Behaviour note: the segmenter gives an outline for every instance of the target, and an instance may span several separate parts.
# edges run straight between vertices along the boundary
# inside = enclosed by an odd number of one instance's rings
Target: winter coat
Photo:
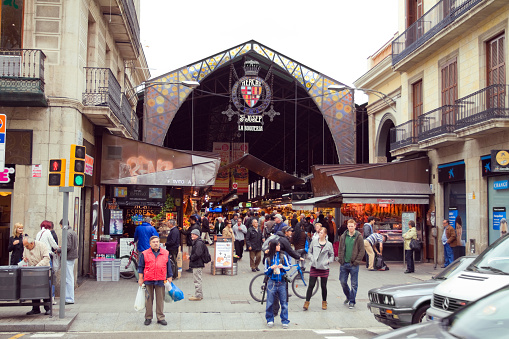
[[[290,256],[297,260],[300,260],[300,256],[297,252],[292,249],[289,239],[286,237],[282,231],[280,231],[275,234],[279,236],[280,250],[285,252]]]
[[[450,246],[451,247],[456,247],[457,245],[456,234],[456,230],[450,225],[446,228],[446,232],[447,242]]]
[[[204,253],[208,250],[205,244],[202,240],[201,238],[197,238],[192,244],[192,249],[190,259],[189,267],[192,268],[202,268],[206,265],[203,262],[203,257]]]
[[[365,239],[370,236],[373,232],[373,229],[371,224],[369,223],[365,223],[363,227],[363,238]]]
[[[137,243],[137,248],[139,252],[142,252],[147,249],[150,248],[150,238],[153,236],[158,236],[158,232],[156,230],[150,223],[144,222],[142,224],[136,227],[134,235],[134,242]]]
[[[192,241],[191,234],[192,230],[196,229],[201,232],[200,226],[198,223],[194,223],[196,224],[192,224],[187,230],[182,229],[181,231],[185,236],[186,234],[186,243],[188,246],[192,246]]]
[[[417,239],[417,235],[415,227],[411,227],[413,228],[409,228],[409,230],[402,235],[402,236],[404,240],[404,249],[406,250],[410,250],[410,243],[412,239]]]
[[[8,250],[10,252],[12,251],[10,262],[11,265],[17,265],[23,258],[23,253],[24,249],[23,242],[23,235],[21,234],[20,236],[16,237],[11,236],[9,237]],[[19,243],[15,245],[12,243],[16,240],[20,241],[19,242]]]
[[[220,222],[217,220],[216,219],[214,228],[215,230],[215,234],[220,235],[222,234],[224,227],[225,229],[225,224],[224,222]]]
[[[248,231],[246,235],[246,244],[248,248],[252,248],[249,250],[256,251],[260,251],[262,247],[262,240],[263,236],[261,230],[260,232],[260,228],[251,227]]]
[[[327,240],[323,249],[319,243],[319,239],[314,239],[309,246],[308,254],[308,258],[310,258],[310,265],[316,269],[327,270],[329,269],[329,265],[334,259],[334,252],[332,244]]]
[[[264,238],[267,239],[273,233],[272,231],[275,224],[275,221],[273,220],[269,220],[265,222],[264,231]]]
[[[352,251],[351,259],[350,263],[355,266],[359,266],[365,254],[365,250],[363,237],[360,232],[356,231],[354,234],[355,238],[355,242]],[[344,258],[345,256],[345,250],[346,246],[345,243],[346,235],[350,233],[349,232],[344,232],[340,239],[339,244],[338,256],[338,260],[341,265],[345,264]]]
[[[222,235],[223,237],[232,238],[232,241],[235,241],[235,237],[233,231],[231,227],[225,227],[222,232]]]
[[[297,223],[294,229],[294,232],[292,236],[292,243],[294,246],[295,250],[305,249],[305,245],[307,236],[306,229],[307,223],[303,221]]]
[[[175,225],[174,227],[170,229],[165,246],[168,251],[178,251],[180,244],[180,234],[178,229]]]
[[[209,220],[207,218],[203,218],[201,222],[201,232],[209,233],[210,231],[209,224]]]

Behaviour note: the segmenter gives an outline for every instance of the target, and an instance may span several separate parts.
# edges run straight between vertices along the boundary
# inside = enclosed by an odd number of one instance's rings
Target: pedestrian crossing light
[[[48,185],[51,186],[65,186],[66,159],[50,159],[49,164],[49,168]]]
[[[69,187],[77,186],[79,187],[83,187],[85,182],[85,158],[86,150],[85,146],[75,145],[71,145],[70,164]]]

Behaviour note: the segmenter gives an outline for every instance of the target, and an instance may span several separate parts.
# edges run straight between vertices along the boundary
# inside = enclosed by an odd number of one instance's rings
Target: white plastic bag
[[[134,307],[135,311],[140,311],[144,309],[145,309],[145,302],[146,288],[141,286],[139,286],[135,301]]]
[[[56,271],[60,270],[61,264],[61,258],[60,254],[54,252],[52,261],[53,267],[53,272],[58,272]]]
[[[173,300],[169,293],[172,287],[171,288],[171,283],[166,280],[165,279],[164,286],[165,286],[164,301],[165,303],[169,303],[173,302]]]

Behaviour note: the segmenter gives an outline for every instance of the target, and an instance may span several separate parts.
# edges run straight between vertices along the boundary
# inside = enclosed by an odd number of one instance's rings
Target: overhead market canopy
[[[233,168],[238,165],[242,166],[257,174],[277,183],[278,183],[284,187],[290,187],[296,185],[300,185],[305,183],[303,179],[294,176],[275,167],[270,165],[254,156],[250,154],[244,154],[241,158],[226,165],[221,167],[219,170],[221,171],[226,169]]]
[[[427,157],[383,164],[335,165],[319,165],[313,167],[313,176],[311,182],[315,198],[292,203],[302,209],[313,209],[304,207],[329,207],[333,204],[337,207],[342,203],[401,204],[429,204],[429,197],[432,193],[429,183],[429,161]]]
[[[220,162],[220,158],[218,154],[207,152],[186,151],[170,149],[111,135],[104,135],[103,140],[101,169],[101,184],[123,184],[162,186],[190,186],[195,187],[210,186],[214,184]]]

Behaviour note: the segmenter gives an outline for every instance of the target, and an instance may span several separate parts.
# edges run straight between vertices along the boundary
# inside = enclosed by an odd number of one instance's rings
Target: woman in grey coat
[[[304,310],[308,310],[313,289],[319,276],[322,294],[322,309],[327,310],[327,281],[329,274],[329,265],[334,259],[334,253],[332,244],[327,239],[327,230],[325,227],[321,227],[318,232],[318,237],[313,239],[309,247],[308,258],[310,258],[311,262],[310,278],[306,295],[306,300],[303,307]]]

